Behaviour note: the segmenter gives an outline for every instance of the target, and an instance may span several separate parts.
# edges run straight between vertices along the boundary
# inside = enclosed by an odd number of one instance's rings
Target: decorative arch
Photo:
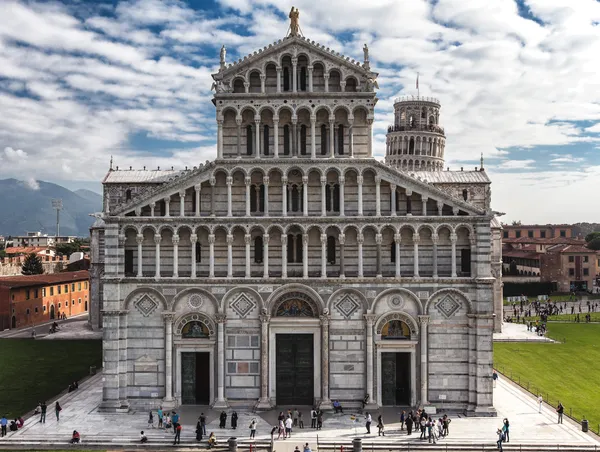
[[[161,225],[160,225],[157,232],[160,234],[165,230],[170,230],[174,235],[176,232],[176,231],[175,227],[169,224],[163,224]]]
[[[125,310],[129,310],[134,307],[144,316],[147,317],[162,305],[162,309],[164,310],[168,309],[168,303],[164,296],[156,289],[152,287],[141,287],[132,291],[123,301],[123,307]]]
[[[419,315],[422,315],[424,311],[423,305],[417,295],[411,291],[407,289],[403,288],[392,288],[385,290],[378,295],[373,302],[371,309],[374,312],[379,303],[388,296],[395,294],[403,295],[407,298],[413,301],[416,305],[418,309]],[[392,303],[391,309],[401,309],[405,305],[402,303]]]
[[[199,322],[205,325],[208,330],[208,339],[214,339],[215,337],[216,329],[214,321],[209,317],[202,313],[197,312],[195,313],[189,313],[185,314],[178,319],[175,323],[174,334],[178,336],[181,336],[184,328],[188,323],[193,322]]]
[[[178,307],[179,303],[186,301],[188,302],[188,310],[198,310],[202,308],[206,302],[211,303],[214,307],[216,312],[222,312],[218,300],[208,291],[204,289],[200,288],[189,288],[180,292],[174,297],[173,302],[173,311]],[[198,301],[194,301],[190,298],[195,294],[199,295],[202,298]]]
[[[145,230],[149,229],[150,230],[155,234],[157,233],[157,230],[155,226],[150,224],[145,224],[140,226],[139,230],[141,234],[144,234]]]
[[[454,232],[456,233],[457,230],[461,228],[464,228],[468,230],[469,232],[469,236],[472,240],[475,236],[475,231],[472,225],[465,223],[461,223],[456,225],[453,231]]]
[[[335,307],[345,318],[350,318],[355,311],[361,308],[365,314],[369,308],[367,299],[363,293],[356,289],[348,288],[342,288],[335,291],[329,298],[326,306],[330,313]],[[351,299],[346,298],[350,295]]]
[[[121,235],[125,234],[129,229],[134,230],[138,235],[140,232],[137,226],[133,224],[129,223],[122,226],[119,233]]]
[[[264,306],[262,298],[258,292],[248,287],[237,287],[228,291],[224,296],[222,300],[223,312],[226,312],[227,308],[229,307],[242,318],[246,318],[250,313],[258,308],[259,312],[263,312]]]
[[[467,294],[457,289],[451,288],[444,288],[446,289],[441,289],[433,293],[429,298],[425,304],[424,308],[424,312],[427,313],[429,312],[430,306],[436,299],[440,298],[439,302],[443,300],[443,295],[450,295],[454,300],[454,297],[460,299],[458,300],[463,301],[467,304],[468,314],[475,313],[472,302]],[[460,308],[460,306],[453,310],[450,305],[446,311],[446,307],[439,308],[446,318],[453,316],[452,315]],[[458,302],[457,299],[453,301]]]
[[[389,313],[380,316],[375,325],[376,330],[376,334],[381,335],[383,329],[386,324],[391,321],[395,320],[399,320],[407,324],[410,330],[411,339],[416,339],[419,332],[418,324],[413,317],[406,313],[401,311],[397,311]]]
[[[421,233],[419,232],[423,229],[429,229],[432,235],[436,233],[436,231],[432,225],[428,224],[422,224],[417,226],[417,233]]]
[[[320,316],[324,311],[322,299],[315,290],[305,285],[296,283],[298,284],[289,284],[281,287],[274,291],[267,300],[265,304],[271,315],[276,316],[277,309],[281,303],[289,299],[293,296],[301,295],[303,300],[310,304],[314,311],[316,317]]]

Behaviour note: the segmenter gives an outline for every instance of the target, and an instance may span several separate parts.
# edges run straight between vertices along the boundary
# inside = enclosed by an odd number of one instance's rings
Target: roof
[[[522,225],[518,225],[506,224],[502,226],[506,229],[515,229],[538,228],[571,228],[575,227],[574,225],[564,224],[548,224],[542,225],[538,224]]]
[[[168,181],[172,177],[182,172],[179,170],[110,170],[104,179],[102,183],[160,183]]]
[[[547,251],[551,253],[562,253],[560,254],[575,253],[596,254],[596,251],[580,245],[558,245],[555,247],[549,248]]]
[[[4,277],[0,278],[0,286],[11,288],[48,285],[68,283],[76,281],[89,280],[89,271],[76,271],[74,272],[63,272],[59,273],[25,276]]]
[[[546,238],[537,238],[521,237],[519,238],[504,238],[502,243],[511,243],[530,244],[553,245],[558,245],[562,244],[567,245],[582,245],[586,242],[582,239],[578,239],[562,237]]]
[[[485,171],[417,171],[415,172],[408,172],[412,177],[419,178],[428,182],[435,183],[463,183],[467,184],[480,183],[491,183],[491,181],[488,177]]]
[[[540,259],[540,254],[543,254],[529,251],[519,250],[512,250],[510,251],[503,251],[502,253],[502,257],[504,258],[508,257],[517,258],[536,259]]]
[[[5,249],[7,255],[8,254],[30,254],[32,253],[37,254],[41,252],[46,252],[47,250],[51,250],[51,248],[29,246],[31,247],[9,247]]]

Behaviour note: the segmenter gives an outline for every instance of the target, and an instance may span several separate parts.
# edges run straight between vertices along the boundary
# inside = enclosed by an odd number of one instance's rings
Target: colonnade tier
[[[406,155],[427,157],[444,158],[445,142],[445,138],[441,137],[437,137],[416,135],[406,135],[395,132],[392,134],[388,134],[386,141],[386,156]]]
[[[228,172],[223,169],[215,170],[209,180],[151,202],[147,205],[130,210],[125,216],[160,217],[282,217],[293,216],[316,217],[411,216],[444,216],[469,215],[466,211],[446,203],[383,180],[369,169],[360,173],[352,168],[343,172],[333,169],[323,172],[313,169],[304,172],[298,168],[292,168],[283,174],[277,169],[269,170],[255,169],[248,172],[235,168]]]
[[[119,276],[141,277],[210,277],[244,278],[297,277],[343,278],[350,277],[475,277],[476,242],[473,227],[469,224],[441,224],[436,227],[426,224],[416,228],[411,225],[403,225],[396,228],[386,224],[380,228],[370,225],[359,228],[352,226],[342,228],[333,225],[322,228],[315,226],[304,228],[299,225],[291,225],[286,228],[274,225],[267,229],[259,226],[250,227],[234,226],[229,229],[221,225],[212,230],[204,226],[195,227],[184,225],[174,228],[164,224],[157,229],[150,225],[124,225],[119,235],[119,246],[123,251],[123,259]]]
[[[441,159],[433,159],[429,158],[426,160],[415,157],[413,158],[390,156],[386,156],[386,163],[394,166],[403,171],[442,171],[444,166],[444,161]]]

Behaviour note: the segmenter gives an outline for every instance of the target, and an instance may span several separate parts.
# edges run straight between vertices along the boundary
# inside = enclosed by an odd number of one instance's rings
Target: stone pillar
[[[329,123],[330,134],[329,147],[330,147],[329,151],[329,156],[330,158],[334,158],[335,154],[335,145],[334,141],[335,137],[335,120],[330,118]]]
[[[215,236],[214,234],[210,234],[208,235],[209,247],[209,275],[210,279],[215,277],[214,263],[215,255],[214,250]]]
[[[269,190],[268,192],[269,184],[270,180],[268,176],[263,176],[264,192],[264,216],[269,216]]]
[[[237,134],[237,157],[241,159],[241,131],[242,119],[241,117],[237,118],[236,116]]]
[[[321,277],[326,279],[327,275],[326,271],[327,259],[327,235],[325,234],[321,234]]]
[[[282,67],[276,67],[277,77],[277,93],[281,93],[281,83]]]
[[[303,187],[302,193],[303,209],[303,216],[308,216],[308,176],[304,176],[302,177]]]
[[[194,186],[195,194],[196,194],[195,199],[195,204],[194,208],[195,212],[195,216],[198,217],[200,216],[201,198],[201,184],[200,186],[199,184]]]
[[[325,88],[325,92],[329,92],[329,74],[324,74]]]
[[[303,240],[303,278],[308,278],[308,246],[309,238],[308,234],[303,234],[302,238]]]
[[[178,273],[178,248],[179,242],[180,240],[179,235],[175,234],[172,238],[173,250],[173,277],[177,278],[179,276]]]
[[[255,158],[259,159],[261,157],[260,140],[260,117],[255,117],[255,121],[254,119],[255,125]]]
[[[395,252],[396,256],[395,269],[395,275],[397,278],[401,277],[401,265],[400,252],[401,238],[401,234],[396,234],[394,235],[395,245]]]
[[[311,157],[312,159],[316,159],[316,116],[311,115],[310,117],[311,127]],[[310,90],[312,93],[312,86]],[[311,79],[312,81],[312,77],[311,75]],[[312,75],[312,70],[311,73]]]
[[[269,387],[269,330],[270,315],[264,313],[259,316],[261,323],[261,348],[260,352],[261,364],[261,388],[260,397],[254,409],[263,410],[270,410],[272,407],[268,391]]]
[[[340,81],[341,92],[345,92],[346,82],[342,80],[343,81]]]
[[[287,278],[287,242],[288,238],[286,234],[285,233],[281,235],[282,255],[282,278]]]
[[[358,216],[363,216],[363,187],[364,177],[360,174],[357,178],[358,188]]]
[[[419,276],[419,243],[420,237],[418,232],[413,233],[414,255],[414,276],[417,277]]]
[[[246,201],[245,205],[246,209],[246,216],[251,216],[251,209],[250,211],[251,203],[251,191],[250,193],[251,187],[251,178],[248,176],[245,177],[246,195]]]
[[[279,124],[279,117],[274,115],[273,122],[274,144],[274,158],[279,158],[279,132],[278,128]]]
[[[320,320],[322,336],[321,363],[321,371],[322,377],[321,390],[321,400],[319,404],[319,410],[332,410],[333,407],[329,397],[329,351],[330,347],[329,340],[329,328],[330,316],[326,314],[320,316]]]
[[[160,247],[161,239],[162,239],[160,234],[155,234],[154,238],[155,246],[155,279],[159,279],[161,275],[160,274]]]
[[[423,407],[429,405],[428,396],[428,325],[431,317],[427,315],[419,315],[420,331],[420,350],[421,364],[420,368],[421,376],[421,401],[420,406]]]
[[[297,91],[297,58],[292,58],[292,86],[292,90],[295,94]]]
[[[357,234],[358,250],[358,277],[363,277],[363,249],[364,237],[362,233]]]
[[[292,157],[296,157],[298,156],[297,135],[297,116],[293,114],[292,119],[292,128],[291,145],[292,149],[291,153]]]
[[[172,358],[173,346],[173,342],[172,325],[174,317],[174,312],[163,312],[163,315],[165,327],[165,396],[163,402],[163,408],[174,408],[175,404],[173,398],[173,362]]]
[[[265,93],[265,85],[266,75],[260,75],[261,87],[261,93]]]
[[[155,209],[156,203],[151,201],[150,206],[151,211],[150,216],[153,217],[155,216]]]
[[[215,196],[216,178],[212,177],[211,177],[209,181],[211,186],[211,216],[214,217],[215,215]]]
[[[375,318],[375,314],[364,314],[366,330],[366,363],[365,363],[367,370],[367,387],[366,391],[369,396],[369,402],[365,408],[370,407],[377,406],[376,398],[374,392],[374,380],[373,371],[375,364],[373,358],[373,329]]]
[[[184,217],[185,217],[185,191],[180,191],[179,193],[180,201],[179,212],[179,216]]]
[[[349,137],[349,154],[350,158],[354,158],[354,154],[353,145],[354,145],[353,138],[353,118],[349,118],[349,127],[348,131]]]
[[[169,217],[170,215],[170,196],[165,198],[164,197],[165,207],[165,217]]]
[[[223,119],[218,117],[217,122],[218,127],[217,142],[217,158],[222,160],[223,156]]]
[[[137,276],[138,278],[143,277],[143,243],[144,237],[141,233],[136,235],[137,249]]]
[[[396,197],[397,195],[396,190],[397,186],[393,184],[390,185],[391,205],[391,214],[392,216],[396,216],[397,212],[396,211]]]
[[[226,180],[227,190],[227,216],[230,217],[232,216],[232,186],[233,180],[232,176],[227,176]]]
[[[381,216],[381,193],[380,188],[381,180],[380,176],[375,178],[376,188],[376,215],[377,217]]]
[[[443,212],[443,202],[439,201],[437,202],[438,214],[440,216],[442,216]]]
[[[338,237],[339,242],[340,246],[340,278],[343,279],[345,278],[345,235],[341,233]]]
[[[197,235],[193,233],[190,235],[191,247],[191,277],[194,278],[197,276],[196,252],[197,236]]]
[[[245,89],[245,93],[249,93],[249,89],[250,83],[248,82],[244,82],[243,84]]]
[[[438,277],[438,242],[439,238],[436,232],[432,235],[433,247],[433,256],[432,260],[433,264],[433,277],[436,278]]]
[[[245,234],[244,238],[245,244],[245,277],[250,279],[251,275],[251,261],[250,257],[251,252],[250,248],[251,242],[251,235],[249,234]]]
[[[326,211],[326,187],[327,189],[326,180],[326,176],[321,176],[321,180],[320,178],[321,184],[321,216],[326,216],[327,212]]]
[[[284,176],[282,179],[282,216],[285,217],[287,216],[287,185],[288,181],[287,177]]]
[[[313,92],[313,66],[309,66],[307,67],[308,71],[308,78],[309,76],[308,84],[309,92]]]
[[[375,238],[376,238],[377,251],[376,272],[376,277],[378,278],[382,278],[382,274],[381,257],[382,255],[381,250],[382,238],[382,234],[378,233]]]
[[[422,196],[422,214],[423,216],[427,216],[427,206],[428,198]]]
[[[221,408],[228,408],[228,403],[224,395],[225,385],[225,357],[224,334],[224,327],[226,320],[226,315],[221,313],[215,315],[218,329],[217,334],[217,353],[218,357],[217,382],[217,398],[212,408],[214,409]]]
[[[456,248],[457,236],[454,232],[450,235],[451,243],[451,277],[457,277],[456,260]]]
[[[412,190],[406,189],[406,193],[407,211],[407,216],[412,216],[412,198],[411,200],[412,194]]]
[[[368,156],[372,158],[372,129],[373,119],[371,118],[372,119],[367,119],[368,129],[367,137],[368,139]]]
[[[233,264],[232,249],[233,239],[233,235],[231,234],[227,234],[226,238],[227,246],[227,277],[230,278],[233,276],[233,270],[232,268]]]
[[[263,234],[263,262],[264,270],[263,277],[268,279],[269,275],[269,234]]]
[[[345,216],[345,210],[344,206],[345,200],[344,192],[345,184],[345,178],[346,177],[342,176],[339,179],[340,190],[339,193],[340,199],[339,197],[340,207],[340,216]]]

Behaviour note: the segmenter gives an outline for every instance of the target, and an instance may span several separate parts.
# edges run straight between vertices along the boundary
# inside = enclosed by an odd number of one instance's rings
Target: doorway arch
[[[16,318],[13,314],[11,321],[11,327],[12,329],[16,328]]]
[[[55,319],[55,309],[54,305],[51,305],[50,310],[50,319],[53,320]]]

